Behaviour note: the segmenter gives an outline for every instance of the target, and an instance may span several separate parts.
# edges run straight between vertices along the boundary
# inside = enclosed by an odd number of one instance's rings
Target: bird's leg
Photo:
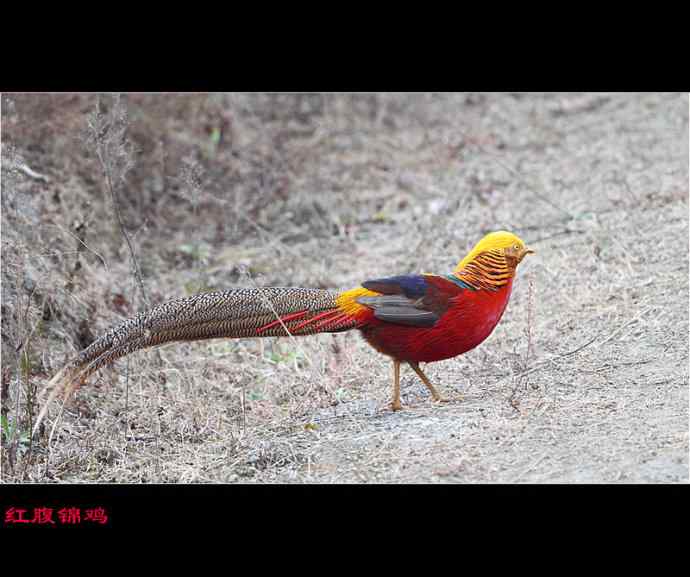
[[[400,398],[400,361],[394,358],[394,384],[393,399],[391,404],[391,408],[394,412],[402,409]]]
[[[418,375],[422,381],[430,391],[434,400],[438,402],[447,402],[450,400],[441,396],[433,385],[422,371],[417,362],[412,362],[408,362],[408,363]]]

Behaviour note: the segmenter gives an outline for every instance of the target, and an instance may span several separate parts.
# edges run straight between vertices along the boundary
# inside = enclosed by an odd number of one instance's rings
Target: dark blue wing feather
[[[372,309],[376,318],[391,323],[422,327],[434,326],[452,304],[453,299],[471,287],[456,277],[443,277],[435,275],[404,275],[372,280],[361,283],[364,288],[380,293],[376,296],[365,296],[357,298],[357,302]]]
[[[423,300],[427,293],[429,286],[424,276],[420,275],[403,275],[393,277],[370,280],[362,283],[363,288],[380,293],[380,296],[364,297],[357,298],[357,302],[373,309],[375,317],[381,320],[392,323],[420,327],[431,327],[438,321],[439,315],[434,311],[424,309]]]
[[[383,294],[402,294],[411,299],[418,299],[424,297],[428,287],[428,283],[423,275],[401,275],[392,277],[372,280],[367,281],[361,284],[365,288]]]

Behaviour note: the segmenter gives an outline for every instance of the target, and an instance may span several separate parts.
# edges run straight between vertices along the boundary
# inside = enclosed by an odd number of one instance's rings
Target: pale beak
[[[528,254],[535,254],[535,251],[525,246],[521,252],[519,260],[521,262],[524,257]]]

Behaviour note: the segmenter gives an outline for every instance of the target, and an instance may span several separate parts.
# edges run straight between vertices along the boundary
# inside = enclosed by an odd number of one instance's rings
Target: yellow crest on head
[[[455,270],[458,271],[462,269],[478,255],[484,252],[496,249],[505,249],[516,245],[519,250],[524,249],[524,242],[515,234],[505,231],[497,231],[488,234],[482,238],[458,265]]]

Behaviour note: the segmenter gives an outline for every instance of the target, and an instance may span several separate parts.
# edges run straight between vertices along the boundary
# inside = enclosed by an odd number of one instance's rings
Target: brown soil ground
[[[680,94],[245,95],[131,95],[113,96],[3,95],[2,110],[2,474],[3,482],[555,483],[688,482],[688,97]],[[369,348],[356,332],[296,339],[255,339],[170,345],[132,355],[93,377],[63,409],[53,407],[44,433],[32,441],[27,433],[37,412],[34,396],[69,358],[109,327],[152,304],[204,290],[253,285],[352,288],[366,279],[410,272],[448,273],[484,233],[498,228],[516,232],[538,253],[523,261],[505,317],[489,339],[468,354],[424,367],[431,380],[454,401],[437,406],[409,367],[402,370],[403,412],[389,412],[393,363]],[[146,295],[142,298],[116,209],[132,242]],[[110,172],[115,199],[104,173]]]

